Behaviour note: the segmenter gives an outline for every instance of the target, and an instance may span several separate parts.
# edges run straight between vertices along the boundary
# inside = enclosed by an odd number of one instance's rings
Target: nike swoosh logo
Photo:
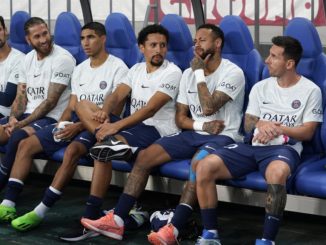
[[[147,86],[141,85],[141,88],[150,88]]]
[[[290,160],[290,159],[284,156],[280,155],[278,155],[278,158],[282,158],[285,159]]]
[[[212,147],[208,146],[205,146],[205,148],[210,149],[215,151],[216,149]]]
[[[79,86],[84,86],[86,84],[79,84]]]
[[[273,104],[271,102],[267,102],[263,101],[263,104]]]
[[[36,74],[38,75],[34,75],[34,79],[35,78],[41,75],[42,74]]]
[[[90,140],[83,137],[80,137],[80,140],[84,140],[85,141],[90,142]]]
[[[111,143],[112,145],[116,145],[120,143],[120,141],[112,141],[111,139]]]
[[[197,91],[192,91],[188,90],[189,95],[190,94],[195,93],[197,93]]]

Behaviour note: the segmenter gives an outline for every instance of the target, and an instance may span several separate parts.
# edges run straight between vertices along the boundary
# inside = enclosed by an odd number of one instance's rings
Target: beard
[[[52,38],[48,43],[48,48],[46,49],[41,48],[32,44],[31,45],[33,49],[36,49],[34,50],[38,52],[37,53],[43,54],[41,55],[44,56],[44,57],[49,55],[51,53],[53,45]]]
[[[210,53],[211,57],[213,57],[215,53],[215,50],[212,48],[208,48],[210,49],[204,50],[202,49],[198,50],[202,52],[200,54],[197,50],[196,52],[201,58],[202,59],[204,60]]]
[[[153,56],[150,62],[152,66],[154,66],[159,67],[163,64],[164,60],[163,56],[159,55],[154,55],[156,56]],[[155,57],[159,57],[160,59],[157,60],[159,61],[155,61]]]
[[[3,48],[6,43],[6,41],[4,41],[0,40],[0,49]]]

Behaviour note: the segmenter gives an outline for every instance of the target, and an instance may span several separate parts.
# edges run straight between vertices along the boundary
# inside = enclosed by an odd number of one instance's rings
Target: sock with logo
[[[86,218],[90,219],[95,220],[101,217],[102,215],[101,207],[103,202],[103,199],[92,195],[89,195],[89,196],[86,203],[86,208],[83,217]]]
[[[270,214],[266,213],[268,214],[265,214],[265,219],[263,233],[263,239],[266,239],[271,241],[275,241],[276,236],[278,232],[280,224],[282,220],[282,218],[283,217]]]
[[[17,129],[19,130],[15,130],[9,139],[6,149],[7,149],[5,154],[2,160],[2,162],[0,166],[0,191],[4,188],[8,181],[9,175],[11,171],[16,155],[17,149],[20,142],[22,140],[28,137],[28,136],[27,132],[21,129]]]
[[[192,207],[189,205],[184,203],[180,203],[176,208],[174,215],[171,221],[171,222],[175,228],[179,231],[183,229],[187,223],[193,211]]]

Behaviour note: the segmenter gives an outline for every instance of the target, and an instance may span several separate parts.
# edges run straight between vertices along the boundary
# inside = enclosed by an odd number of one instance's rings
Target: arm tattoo
[[[216,112],[228,102],[228,101],[232,99],[226,94],[220,91],[215,91],[212,96],[209,92],[205,83],[201,83],[197,85],[198,89],[198,93],[200,102],[203,112],[204,115],[211,115],[215,113]]]
[[[246,114],[245,117],[245,121],[244,128],[246,133],[250,133],[255,127],[256,124],[259,120],[259,118],[255,116],[248,114]]]
[[[39,119],[45,116],[56,106],[58,101],[60,97],[66,88],[68,86],[66,85],[55,83],[50,83],[48,90],[47,98],[32,112],[32,114],[27,117],[27,118],[20,122],[20,127],[23,127],[34,121]]]
[[[18,85],[16,97],[11,107],[11,111],[10,116],[15,116],[13,117],[17,118],[23,114],[26,109],[27,99],[26,88],[26,84],[24,83],[19,83]]]

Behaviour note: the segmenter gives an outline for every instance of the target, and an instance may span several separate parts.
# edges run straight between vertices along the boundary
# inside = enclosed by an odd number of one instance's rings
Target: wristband
[[[203,128],[204,122],[196,121],[194,121],[193,125],[193,129],[196,131],[203,131]]]
[[[197,85],[198,83],[202,83],[202,82],[206,83],[204,72],[204,70],[202,69],[198,69],[194,71],[195,76]]]

